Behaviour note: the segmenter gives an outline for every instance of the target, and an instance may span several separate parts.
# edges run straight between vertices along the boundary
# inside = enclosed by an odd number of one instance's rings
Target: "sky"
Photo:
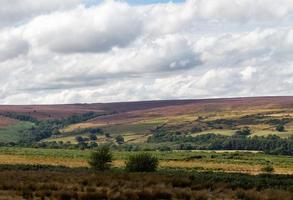
[[[83,103],[175,99],[211,98],[226,97],[293,95],[293,0],[192,0],[180,1],[150,0],[109,1],[86,0],[0,0],[0,104],[32,104]]]
[[[179,3],[184,2],[184,0],[126,0],[128,1],[124,1],[126,2],[133,5],[151,4],[160,3],[170,3],[168,2]],[[103,0],[86,0],[84,4],[91,5],[97,4],[103,2]]]

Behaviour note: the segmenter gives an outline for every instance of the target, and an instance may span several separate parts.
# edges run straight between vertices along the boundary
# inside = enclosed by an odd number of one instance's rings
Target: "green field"
[[[19,122],[19,123],[0,128],[0,141],[3,142],[17,142],[24,137],[24,132],[29,129],[33,127],[34,125],[33,123],[27,122]]]
[[[276,169],[276,173],[287,174],[293,174],[293,156],[282,156],[266,155],[260,152],[229,151],[173,151],[165,152],[153,151],[155,152],[149,152],[158,157],[162,163],[161,167],[166,168],[194,169],[219,171],[238,171],[248,173],[260,173],[260,169],[262,166],[271,165]],[[9,164],[36,164],[40,161],[40,164],[61,165],[73,167],[87,166],[87,161],[92,151],[90,150],[77,150],[55,149],[45,149],[23,148],[2,148],[0,150],[0,163]],[[136,152],[114,151],[113,153],[114,157],[114,161],[117,165],[119,167],[123,166],[123,161]]]

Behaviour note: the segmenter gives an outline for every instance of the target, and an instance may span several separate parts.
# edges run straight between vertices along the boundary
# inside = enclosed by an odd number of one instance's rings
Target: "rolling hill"
[[[99,128],[112,137],[108,138],[104,135],[97,135],[97,142],[104,142],[115,141],[116,135],[122,135],[126,143],[145,143],[150,136],[159,131],[161,132],[180,133],[194,136],[209,133],[214,133],[226,135],[232,135],[237,130],[247,126],[252,130],[252,135],[264,135],[275,134],[283,137],[287,137],[293,134],[293,97],[252,97],[250,98],[210,99],[188,100],[176,100],[154,101],[106,103],[84,104],[56,105],[4,105],[0,106],[0,113],[15,113],[21,115],[30,116],[40,121],[69,118],[71,116],[76,116],[92,112],[97,113],[98,116],[76,123],[69,124],[59,130],[61,133],[45,139],[41,141],[58,141],[76,143],[75,137],[79,135],[86,138],[90,135],[86,130],[90,128]],[[22,125],[24,129],[31,127],[31,123],[20,121],[2,116],[0,119],[0,139],[4,140],[7,135],[14,140],[20,131]],[[283,132],[276,131],[276,126],[280,123],[284,124],[285,128]],[[17,131],[12,131],[16,127]]]

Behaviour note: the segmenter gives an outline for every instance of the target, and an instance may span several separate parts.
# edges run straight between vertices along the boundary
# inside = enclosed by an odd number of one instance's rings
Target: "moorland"
[[[83,104],[59,105],[0,105],[0,199],[293,199],[293,97],[252,97],[244,98],[153,101]],[[158,158],[159,164],[157,171],[149,173],[130,173],[125,170],[125,163],[129,157],[142,152],[146,152]],[[98,147],[108,145],[113,154],[110,171],[102,172],[92,169],[88,162],[91,155]]]

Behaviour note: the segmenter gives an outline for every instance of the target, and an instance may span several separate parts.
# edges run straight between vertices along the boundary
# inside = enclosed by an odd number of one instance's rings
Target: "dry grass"
[[[123,136],[125,140],[126,143],[135,143],[133,144],[143,143],[147,141],[147,138],[151,135],[147,134],[142,134],[144,135],[138,134],[129,133],[127,134],[123,134]]]
[[[81,167],[88,166],[87,162],[85,160],[69,159],[54,158],[44,157],[30,157],[14,155],[0,155],[0,163],[3,164],[29,164],[48,165],[59,166],[59,165],[63,166],[72,167]]]
[[[102,124],[98,124],[87,122],[83,123],[80,123],[71,125],[61,130],[61,132],[71,132],[79,129],[94,128],[104,125]]]
[[[196,169],[204,171],[217,171],[234,172],[238,172],[250,174],[258,174],[262,173],[261,165],[238,164],[224,163],[214,162],[210,162],[198,160],[187,161],[183,160],[161,160],[160,163],[160,168],[167,168],[190,169]],[[44,157],[41,156],[39,157],[12,155],[0,155],[0,164],[38,164],[43,165],[64,166],[73,168],[78,167],[89,167],[87,160],[83,159],[56,158]],[[293,174],[293,168],[288,168],[276,166],[274,174]],[[114,160],[112,164],[115,167],[124,168],[124,160]]]
[[[219,180],[211,178],[209,175],[201,175],[191,176],[182,174],[180,175],[168,175],[152,173],[141,174],[115,173],[108,172],[100,173],[76,172],[58,172],[42,170],[43,171],[31,171],[11,170],[0,172],[0,199],[10,200],[11,199],[17,200],[30,199],[42,199],[63,200],[67,199],[86,200],[102,199],[113,200],[154,200],[158,199],[165,200],[201,200],[228,199],[232,200],[237,199],[258,200],[291,200],[293,196],[292,192],[280,189],[268,189],[266,185],[264,188],[254,189],[253,180],[245,182],[252,185],[246,185],[244,190],[242,187],[234,188],[229,185],[229,179],[223,177]],[[240,176],[235,176],[239,181],[243,181]]]

